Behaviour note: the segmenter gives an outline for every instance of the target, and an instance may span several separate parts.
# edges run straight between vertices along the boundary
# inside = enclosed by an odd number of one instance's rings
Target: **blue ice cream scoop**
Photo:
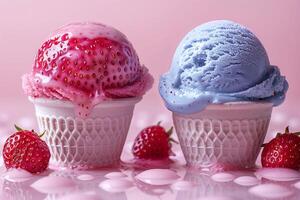
[[[250,31],[245,27],[234,22],[225,20],[219,20],[206,23],[195,28],[184,37],[177,48],[171,66],[170,71],[160,77],[159,91],[168,109],[174,112],[183,113],[194,113],[203,110],[208,104],[219,104],[237,101],[261,101],[272,102],[274,106],[281,104],[284,100],[288,87],[288,83],[283,75],[281,76],[279,68],[270,64],[267,53],[258,38]]]

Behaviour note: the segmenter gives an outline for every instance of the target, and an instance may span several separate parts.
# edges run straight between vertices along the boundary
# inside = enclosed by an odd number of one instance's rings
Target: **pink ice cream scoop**
[[[23,88],[29,99],[34,105],[38,124],[41,132],[45,132],[44,139],[49,147],[51,155],[50,164],[55,166],[82,169],[87,169],[118,165],[122,151],[130,125],[135,105],[139,102],[146,91],[150,89],[153,83],[153,78],[148,72],[147,68],[140,64],[139,59],[131,43],[127,40],[126,36],[114,28],[97,23],[73,23],[57,29],[40,47],[36,56],[32,72],[23,76]]]
[[[23,76],[23,88],[26,94],[34,98],[40,98],[64,100],[71,101],[81,108],[89,109],[99,103],[108,99],[115,99],[141,96],[152,86],[153,78],[148,72],[147,68],[140,64],[139,59],[131,43],[127,40],[126,36],[114,28],[98,23],[73,23],[64,26],[55,31],[40,47],[36,56],[32,72]],[[88,113],[83,111],[80,113]]]

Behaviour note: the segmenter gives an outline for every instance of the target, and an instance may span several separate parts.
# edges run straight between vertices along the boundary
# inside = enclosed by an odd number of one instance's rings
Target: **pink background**
[[[83,4],[83,1],[69,0],[36,1],[32,0],[20,1],[10,1],[0,0],[0,46],[0,64],[0,82],[1,98],[0,109],[5,110],[10,113],[16,113],[22,115],[33,115],[33,107],[28,102],[21,88],[21,75],[30,71],[35,54],[41,43],[51,31],[66,23],[74,21],[98,21],[115,27],[127,35],[135,47],[141,60],[150,70],[156,80],[154,87],[145,97],[143,102],[137,108],[137,113],[142,116],[145,110],[151,110],[153,120],[164,118],[161,113],[169,114],[164,107],[157,90],[157,86],[159,75],[167,71],[176,47],[184,35],[194,27],[209,20],[222,19],[230,19],[249,27],[261,40],[267,50],[271,63],[279,66],[282,72],[287,78],[290,84],[290,88],[285,103],[275,110],[275,114],[280,111],[283,113],[290,109],[294,116],[299,117],[299,101],[300,91],[299,87],[300,61],[300,21],[300,0],[277,1],[273,0],[254,0],[250,1],[232,0],[223,1],[215,0],[193,0],[185,1],[174,0],[170,1],[154,0],[149,1],[133,0],[128,1],[120,0],[109,0],[105,1],[95,0],[90,0]]]

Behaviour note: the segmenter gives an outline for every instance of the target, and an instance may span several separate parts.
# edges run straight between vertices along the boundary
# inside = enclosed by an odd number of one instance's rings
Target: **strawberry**
[[[277,138],[272,139],[269,143],[265,144],[262,153],[261,159],[262,165],[263,167],[280,168],[289,168],[299,170],[300,168],[300,135],[299,137],[300,132],[295,133],[291,133],[289,132],[289,128],[287,127],[284,134],[278,133],[276,137]]]
[[[134,141],[134,143],[132,149],[133,154],[136,158],[143,159],[151,159],[149,160],[158,159],[164,159],[168,158],[171,153],[171,141],[175,142],[170,136],[172,133],[173,127],[172,129],[171,127],[169,131],[167,131],[158,123],[157,125],[151,126],[144,129],[138,134]]]
[[[50,157],[50,152],[48,147],[46,143],[42,140],[40,138],[34,131],[23,130],[16,126],[17,132],[11,135],[6,141],[4,145],[3,152],[3,156],[5,165],[7,169],[14,168],[20,168],[32,173],[39,173],[44,171],[48,166],[49,161]]]
[[[142,70],[138,57],[131,44],[127,41],[125,36],[116,30],[101,24],[93,23],[72,23],[61,28],[46,41],[42,45],[37,54],[34,65],[33,73],[37,82],[46,83],[50,81],[55,82],[55,84],[50,84],[49,90],[53,93],[57,93],[57,88],[53,88],[54,85],[67,87],[75,93],[68,96],[76,96],[77,93],[84,94],[91,98],[103,94],[107,97],[114,97],[113,93],[108,90],[132,84],[141,76]],[[129,94],[117,94],[123,97],[129,97]],[[116,39],[114,37],[122,37]],[[119,36],[114,36],[114,34]],[[94,37],[89,37],[91,35]]]

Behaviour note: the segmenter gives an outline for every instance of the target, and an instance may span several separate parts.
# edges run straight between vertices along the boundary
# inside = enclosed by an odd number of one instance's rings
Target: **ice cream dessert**
[[[140,64],[139,59],[133,47],[124,34],[113,28],[99,23],[71,23],[60,28],[50,35],[38,50],[32,72],[23,76],[23,88],[30,100],[34,103],[40,129],[47,130],[46,141],[50,147],[52,163],[62,166],[84,168],[100,167],[117,163],[120,157],[132,116],[134,105],[139,101],[146,91],[152,87],[153,79],[146,67]]]
[[[56,99],[70,101],[76,104],[78,108],[82,108],[81,113],[79,110],[78,114],[84,116],[89,114],[83,110],[89,109],[107,99],[117,99],[131,97],[140,97],[151,87],[153,81],[151,76],[146,68],[140,64],[139,59],[131,43],[127,40],[126,36],[114,28],[104,25],[96,23],[74,23],[62,27],[57,30],[44,42],[39,50],[35,60],[32,72],[23,76],[23,88],[26,94],[34,98],[39,98]]]
[[[210,22],[197,27],[187,34],[183,39],[176,50],[171,67],[169,72],[161,76],[159,91],[165,101],[167,108],[173,111],[183,113],[192,113],[200,111],[210,104],[217,104],[236,101],[258,101],[271,102],[276,106],[283,102],[288,86],[287,82],[280,72],[277,66],[270,65],[267,54],[263,46],[257,37],[245,27],[230,21],[223,20]]]
[[[270,64],[267,54],[262,44],[256,36],[245,27],[234,22],[222,20],[205,23],[195,28],[184,37],[177,48],[169,72],[161,76],[159,90],[167,108],[173,112],[175,126],[188,164],[206,167],[221,165],[232,165],[240,167],[250,167],[254,164],[259,148],[265,136],[270,118],[272,107],[281,104],[284,100],[288,87],[285,77],[281,75],[278,67]]]

